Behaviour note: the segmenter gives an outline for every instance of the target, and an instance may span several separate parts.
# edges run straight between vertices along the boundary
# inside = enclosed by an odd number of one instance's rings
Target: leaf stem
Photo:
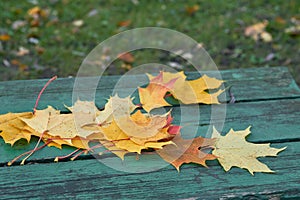
[[[57,79],[57,76],[52,77],[49,81],[48,79],[48,81],[44,86],[41,91],[40,91],[35,103],[35,105],[33,109],[33,114],[35,114],[36,110],[36,109],[38,106],[38,104],[42,94],[44,91],[48,86],[51,82]]]
[[[12,161],[8,162],[8,164],[6,165],[10,166],[16,161],[22,157],[32,152],[34,150],[30,150],[30,151],[25,152],[18,156],[13,159]],[[52,140],[51,139],[45,143],[41,146],[35,149],[35,151],[37,151],[47,146]]]
[[[45,130],[40,136],[40,137],[36,145],[32,151],[31,151],[29,155],[28,155],[22,160],[20,164],[23,165],[24,165],[25,161],[35,152],[38,147],[38,146],[40,143],[42,139],[45,132]]]
[[[65,159],[71,156],[80,150],[80,148],[79,148],[74,151],[68,154],[68,155],[56,157],[54,161],[54,162],[58,162],[60,160]]]
[[[93,150],[94,149],[99,148],[104,146],[102,144],[98,144],[94,146],[85,150],[83,150],[77,154],[73,157],[71,159],[72,161],[76,159],[78,157],[84,153],[86,153]]]

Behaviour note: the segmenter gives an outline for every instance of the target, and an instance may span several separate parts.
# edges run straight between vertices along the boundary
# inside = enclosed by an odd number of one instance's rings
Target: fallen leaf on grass
[[[47,18],[49,14],[49,10],[45,9],[42,9],[38,6],[36,6],[32,8],[27,11],[27,14],[32,17],[36,19],[40,17],[46,18],[46,16]]]
[[[16,54],[18,56],[22,56],[26,55],[30,53],[30,51],[24,47],[21,46]]]
[[[12,23],[12,28],[13,30],[17,30],[21,28],[22,27],[23,27],[28,23],[25,21],[21,20],[17,20]]]
[[[10,35],[6,34],[1,34],[0,37],[0,41],[9,41],[11,39]]]
[[[198,11],[200,7],[199,5],[195,5],[191,6],[186,7],[186,9],[185,10],[188,15],[192,15]]]
[[[292,36],[299,36],[300,34],[300,19],[296,17],[292,17],[290,21],[294,24],[294,26],[290,26],[290,27],[285,29],[285,33],[286,33]]]
[[[16,67],[21,71],[24,72],[22,71],[28,70],[28,66],[25,64],[16,59],[12,59],[14,60],[11,60],[10,64]]]
[[[77,27],[81,27],[84,23],[84,21],[82,20],[76,20],[72,22],[73,25]]]
[[[246,28],[244,32],[245,36],[250,37],[251,37],[256,41],[261,40],[265,42],[271,42],[272,40],[272,35],[269,33],[265,31],[266,26],[267,28],[268,22],[267,20],[263,20],[265,21],[246,27]]]
[[[131,24],[131,20],[123,20],[125,21],[121,21],[116,24],[120,27],[127,27]]]
[[[118,58],[126,63],[133,63],[134,61],[135,60],[133,55],[129,52],[125,53],[123,53],[119,55],[118,54]]]

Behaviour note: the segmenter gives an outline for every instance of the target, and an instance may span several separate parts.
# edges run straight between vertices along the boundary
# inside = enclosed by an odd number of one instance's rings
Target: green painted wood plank
[[[300,105],[300,99],[288,99],[284,100],[263,101],[255,102],[243,102],[236,104],[231,104],[227,105],[225,124],[222,132],[225,133],[231,128],[238,130],[246,129],[250,125],[252,125],[252,134],[248,137],[248,141],[261,143],[262,142],[275,142],[299,140],[300,136],[300,126],[298,122],[300,121],[300,115],[299,111]],[[211,130],[210,119],[211,106],[203,105],[200,108],[200,122],[196,116],[196,110],[190,106],[186,106],[183,108],[173,108],[174,124],[181,124],[183,127],[181,132],[184,138],[192,138],[197,136],[210,137]],[[24,152],[32,149],[36,143],[36,139],[29,144],[25,141],[19,143],[12,147],[9,145],[4,143],[2,139],[0,139],[0,163],[5,163]],[[53,159],[57,156],[66,155],[75,149],[66,147],[64,147],[62,151],[52,147],[50,148],[46,148],[33,155],[29,160],[42,159]],[[223,121],[218,117],[222,114],[218,114],[212,122],[213,124],[218,125]],[[190,108],[185,116],[180,116],[180,109]]]
[[[197,165],[189,164],[184,165],[179,173],[171,166],[155,171],[144,173],[126,173],[114,170],[104,165],[97,160],[84,160],[71,162],[38,164],[24,166],[10,167],[4,167],[0,168],[0,199],[6,199],[31,198],[46,197],[51,199],[64,198],[83,198],[114,199],[118,198],[127,199],[208,199],[235,198],[264,198],[269,199],[274,198],[278,199],[282,198],[299,197],[300,191],[300,172],[299,168],[300,158],[300,142],[291,142],[293,143],[276,144],[271,146],[278,147],[286,146],[289,147],[276,158],[271,157],[259,159],[263,162],[270,166],[270,168],[276,171],[276,174],[271,174],[257,173],[253,176],[243,169],[233,168],[229,173],[225,173],[215,160],[208,163],[209,169],[204,168]],[[155,159],[150,155],[140,156],[140,160],[136,160],[135,156],[129,156],[123,164],[133,169],[138,170],[153,164]],[[108,156],[107,160],[112,159]]]
[[[232,86],[235,97],[238,101],[252,101],[266,99],[271,99],[295,97],[300,97],[300,91],[295,82],[288,71],[286,67],[274,67],[270,68],[258,68],[240,69],[220,71],[222,75],[223,79],[227,81],[225,86]],[[47,80],[30,80],[26,81],[18,81],[0,82],[0,103],[1,101],[0,113],[14,112],[31,111],[35,103],[36,98],[39,92]],[[59,79],[50,84],[42,96],[39,106],[40,109],[47,107],[47,105],[51,105],[58,109],[65,111],[64,104],[71,105],[74,80],[73,78],[65,78],[63,79]],[[106,99],[110,96],[120,76],[103,76],[97,88],[96,96],[95,100],[97,105],[102,108],[106,102]],[[127,89],[125,86],[121,85],[118,92],[124,94],[130,94],[133,89],[132,85],[140,85],[143,83],[147,82],[146,75],[137,75],[135,76],[127,76],[125,81],[129,86]],[[187,76],[191,79],[199,77],[199,74],[190,72]],[[216,76],[215,72],[205,72],[212,76]],[[86,92],[82,91],[82,97],[87,98]]]

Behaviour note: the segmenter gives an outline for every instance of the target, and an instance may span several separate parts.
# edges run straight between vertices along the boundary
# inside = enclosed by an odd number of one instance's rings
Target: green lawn
[[[263,66],[288,66],[298,83],[300,83],[300,35],[292,36],[285,33],[285,29],[294,25],[290,19],[294,18],[300,20],[300,1],[296,0],[278,1],[259,0],[251,1],[221,1],[217,0],[205,1],[148,1],[144,0],[124,1],[111,0],[107,1],[54,0],[48,1],[29,0],[7,1],[2,0],[0,4],[0,35],[10,35],[9,39],[2,38],[0,49],[0,80],[44,78],[56,75],[62,77],[75,76],[78,69],[84,58],[97,44],[115,34],[132,28],[153,26],[173,29],[184,33],[203,44],[217,65],[219,69],[240,68]],[[261,41],[255,41],[251,38],[244,36],[244,29],[248,26],[268,19],[269,23],[266,29],[273,37],[273,42],[265,43]],[[167,54],[151,50],[133,52],[136,61],[131,66],[136,66],[147,61],[150,55],[161,63],[173,58]],[[112,69],[108,70],[106,74],[123,74],[126,70],[122,61],[114,62]],[[36,21],[28,14],[28,10],[38,5],[42,10],[41,15]],[[24,55],[17,55],[18,50],[21,46],[30,51]],[[200,7],[193,14],[189,14],[185,8]],[[76,20],[83,20],[83,25],[78,27],[72,23]],[[129,26],[120,26],[120,23],[125,23],[130,20]],[[25,23],[16,28],[18,19],[20,23]],[[190,70],[187,66],[184,70]],[[265,59],[269,55],[270,59]]]

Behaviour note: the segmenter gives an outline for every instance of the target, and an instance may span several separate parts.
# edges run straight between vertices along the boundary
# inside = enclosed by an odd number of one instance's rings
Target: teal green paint
[[[226,80],[225,87],[231,86],[238,103],[227,105],[225,126],[221,132],[226,133],[229,129],[242,130],[252,124],[251,133],[247,139],[252,142],[263,143],[271,143],[273,147],[288,147],[277,157],[259,158],[277,173],[275,174],[256,173],[253,177],[246,170],[233,168],[226,174],[216,161],[208,162],[209,169],[193,164],[184,164],[180,173],[171,166],[150,173],[125,173],[111,169],[89,156],[81,156],[82,160],[53,163],[54,157],[69,154],[75,148],[65,147],[61,150],[51,147],[37,152],[27,161],[31,164],[20,166],[4,167],[5,163],[22,153],[34,148],[38,138],[33,138],[29,144],[23,140],[18,142],[12,147],[0,139],[0,183],[1,199],[8,198],[12,199],[42,197],[65,198],[98,198],[153,199],[160,198],[175,199],[198,198],[202,199],[239,198],[300,198],[300,144],[299,140],[300,136],[300,112],[300,91],[286,68],[282,67],[262,68],[230,70],[221,71],[222,77]],[[47,80],[30,80],[23,81],[0,82],[1,93],[0,98],[1,104],[0,113],[32,111],[36,96]],[[185,107],[177,104],[173,109],[174,123],[183,125],[182,133],[183,137],[206,136],[210,130],[211,105],[200,105],[201,118],[200,122],[195,115],[196,110],[190,112],[184,120],[180,121],[180,109]],[[47,88],[40,101],[39,108],[45,108],[48,104],[65,111],[64,104],[71,105],[72,93],[74,79],[58,79]],[[99,108],[103,108],[107,98],[111,95],[114,84],[119,80],[118,76],[103,77],[102,82],[97,89],[96,103]],[[125,164],[131,165],[137,169],[141,169],[148,164],[158,162],[153,155],[144,155],[137,161],[135,156],[126,156]],[[213,123],[222,123],[222,119],[217,115]],[[187,73],[188,77],[192,79],[197,76],[197,73]],[[105,154],[102,159],[111,159],[115,155]],[[213,77],[216,72],[206,72]],[[125,94],[127,88],[121,88]],[[197,133],[192,131],[198,128]],[[137,97],[137,92],[132,95]]]

